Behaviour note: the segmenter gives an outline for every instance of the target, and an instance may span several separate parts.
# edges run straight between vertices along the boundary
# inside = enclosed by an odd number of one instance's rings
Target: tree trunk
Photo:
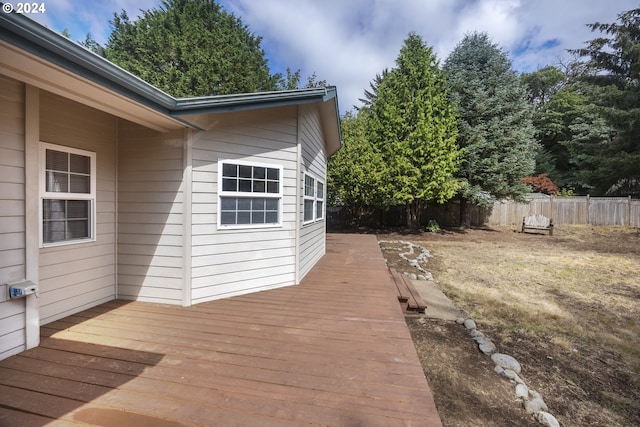
[[[419,201],[413,201],[415,202],[409,203],[405,206],[406,218],[406,226],[410,228],[419,228]]]
[[[459,226],[464,229],[468,229],[471,228],[471,215],[469,203],[466,198],[460,198],[460,215]]]

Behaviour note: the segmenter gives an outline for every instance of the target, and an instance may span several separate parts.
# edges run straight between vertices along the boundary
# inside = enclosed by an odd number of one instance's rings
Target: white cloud
[[[218,0],[223,7],[240,18],[254,34],[263,37],[262,45],[266,52],[273,72],[284,72],[287,68],[300,69],[304,78],[316,72],[318,79],[337,85],[342,111],[350,110],[376,75],[386,68],[393,67],[403,41],[410,32],[417,32],[434,51],[442,63],[464,36],[474,31],[485,32],[512,57],[514,68],[520,71],[531,71],[549,65],[557,64],[559,58],[567,58],[566,49],[583,47],[584,42],[595,37],[585,25],[594,22],[614,22],[620,12],[639,7],[637,0],[534,0]],[[100,43],[106,42],[110,31],[109,19],[124,8],[133,20],[142,10],[160,6],[160,0],[109,0],[87,2],[76,0],[47,0],[47,14],[34,18],[57,31],[68,28],[74,40],[82,40],[88,31]]]

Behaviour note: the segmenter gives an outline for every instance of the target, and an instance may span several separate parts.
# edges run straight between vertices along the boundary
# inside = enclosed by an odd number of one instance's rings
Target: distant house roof
[[[207,114],[318,102],[322,103],[321,111],[325,122],[334,122],[324,128],[329,145],[335,149],[341,145],[337,91],[335,87],[318,88],[189,98],[175,98],[80,45],[20,14],[3,12],[0,16],[0,70],[13,78],[50,91],[158,130],[165,131],[186,126],[198,129],[197,125],[189,122],[187,116],[195,114]]]

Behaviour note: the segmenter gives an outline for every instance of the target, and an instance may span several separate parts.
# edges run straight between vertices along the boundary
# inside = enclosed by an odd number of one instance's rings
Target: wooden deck
[[[44,326],[41,346],[0,362],[0,426],[67,426],[90,425],[110,427],[243,426],[442,426],[406,325],[393,283],[374,236],[329,234],[326,254],[300,285],[185,307],[135,302],[113,301]]]

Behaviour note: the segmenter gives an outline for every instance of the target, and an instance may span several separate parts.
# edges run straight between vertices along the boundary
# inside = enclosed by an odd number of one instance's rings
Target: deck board
[[[43,326],[41,345],[0,362],[0,426],[128,425],[166,427],[183,426],[442,426],[397,299],[395,287],[374,236],[329,234],[327,238],[327,253],[299,285],[204,303],[189,307],[125,301],[112,301]]]

